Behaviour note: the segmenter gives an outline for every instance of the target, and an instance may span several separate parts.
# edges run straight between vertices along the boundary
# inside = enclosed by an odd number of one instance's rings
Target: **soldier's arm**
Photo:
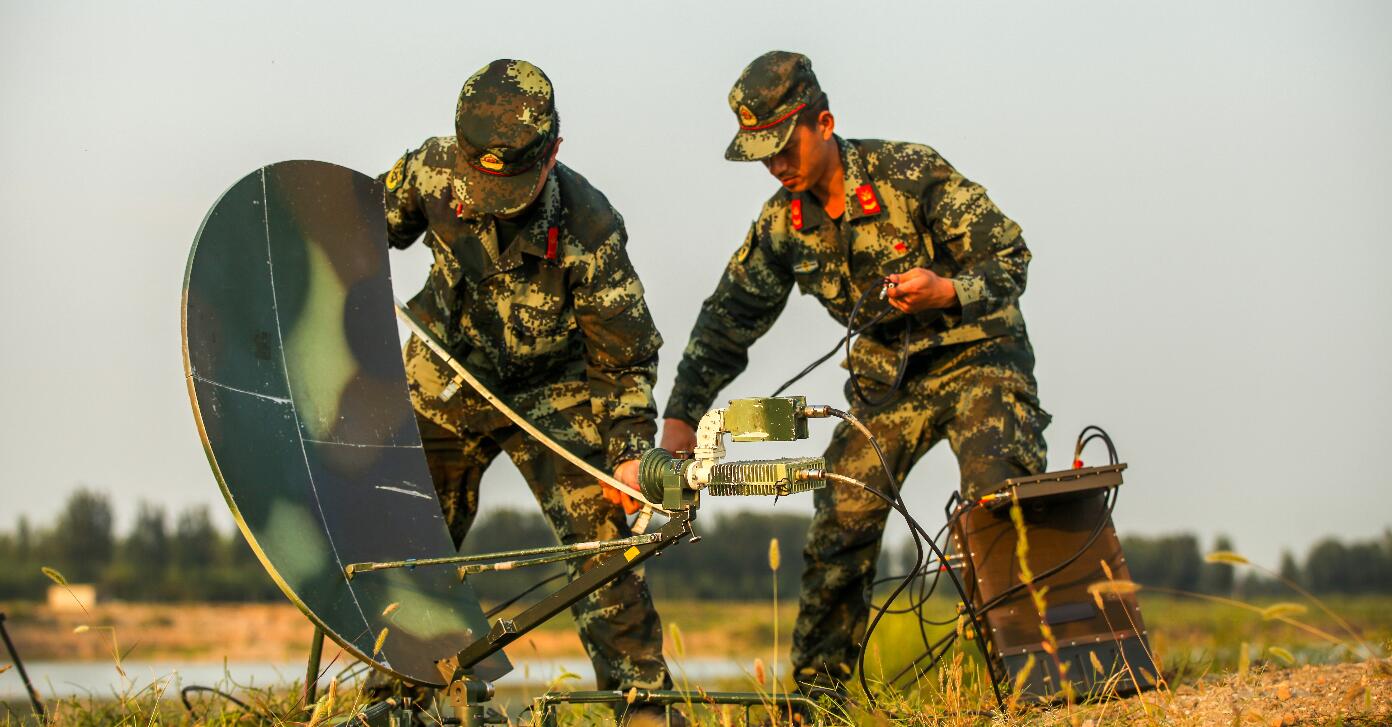
[[[723,388],[747,367],[749,347],[771,327],[783,310],[794,282],[790,268],[775,256],[765,237],[758,234],[756,223],[750,230],[743,245],[730,260],[714,292],[703,303],[678,368],[677,378],[664,413],[665,418],[680,420],[694,426]]]
[[[662,342],[644,299],[644,289],[626,253],[626,234],[621,223],[598,248],[574,293],[576,319],[585,340],[587,373],[593,404],[605,442],[608,468],[612,471],[619,463],[636,459],[654,443],[656,406],[652,391],[657,375],[658,352]]]
[[[418,161],[423,149],[406,152],[390,170],[377,177],[384,185],[384,202],[387,224],[388,243],[399,250],[408,247],[427,229],[428,223],[421,205],[417,176],[420,165]]]
[[[1018,299],[1025,289],[1030,254],[1017,224],[1002,213],[981,186],[965,178],[935,153],[929,160],[927,172],[930,183],[922,198],[921,210],[925,223],[936,241],[943,246],[962,269],[951,279],[965,324]]]

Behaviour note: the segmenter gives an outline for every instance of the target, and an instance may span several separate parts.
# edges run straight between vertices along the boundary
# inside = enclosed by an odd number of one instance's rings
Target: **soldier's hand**
[[[625,493],[607,484],[602,484],[605,498],[616,505],[620,505],[628,516],[642,509],[642,503]],[[614,472],[614,478],[636,490],[638,486],[638,460],[628,460],[618,465]]]
[[[660,446],[670,452],[685,451],[693,451],[696,445],[696,435],[692,426],[683,420],[670,418],[664,419],[662,438]]]
[[[901,312],[916,313],[926,310],[950,308],[958,304],[956,292],[951,280],[924,268],[914,268],[906,272],[887,276],[892,285],[887,292],[888,303]]]

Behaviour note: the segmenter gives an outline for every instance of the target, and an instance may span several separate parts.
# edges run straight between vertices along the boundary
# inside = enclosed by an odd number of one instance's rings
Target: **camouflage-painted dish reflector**
[[[381,185],[360,173],[320,161],[288,161],[264,167],[233,185],[207,214],[190,254],[184,287],[183,326],[185,369],[197,423],[213,472],[244,536],[288,598],[344,648],[390,674],[424,685],[443,683],[434,660],[450,657],[489,628],[471,586],[457,581],[452,568],[393,569],[344,578],[346,563],[451,556],[454,550],[431,480],[409,400],[393,309]],[[500,653],[475,669],[480,678],[495,679],[511,668]]]

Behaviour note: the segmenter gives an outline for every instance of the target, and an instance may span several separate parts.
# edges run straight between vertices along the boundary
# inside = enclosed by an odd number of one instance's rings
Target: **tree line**
[[[214,526],[207,506],[187,508],[171,518],[162,506],[140,503],[134,523],[123,535],[116,532],[110,499],[104,494],[83,489],[72,494],[58,517],[46,527],[36,527],[21,516],[12,530],[0,534],[0,600],[42,599],[51,581],[40,571],[44,566],[60,571],[69,582],[95,583],[102,597],[130,601],[274,601],[283,598],[239,532],[224,533]],[[771,596],[773,576],[768,563],[769,538],[779,539],[782,562],[777,574],[779,593],[791,598],[797,593],[809,516],[801,513],[742,512],[695,521],[700,544],[673,546],[646,564],[646,579],[657,597],[715,600],[762,600]],[[1207,561],[1208,552],[1236,550],[1229,538],[1219,536],[1206,548],[1194,534],[1181,534],[1164,536],[1126,536],[1121,539],[1133,580],[1147,586],[1220,595],[1257,596],[1282,592],[1286,586],[1260,570]],[[1284,553],[1277,574],[1319,593],[1392,593],[1392,529],[1375,539],[1347,542],[1329,537],[1313,545],[1303,558]],[[499,510],[478,519],[465,542],[463,552],[478,553],[554,544],[555,539],[541,514],[533,511]],[[561,573],[559,565],[472,576],[471,581],[482,599],[495,603],[518,593],[540,580]],[[913,561],[913,546],[907,540],[881,550],[879,575],[903,574]]]

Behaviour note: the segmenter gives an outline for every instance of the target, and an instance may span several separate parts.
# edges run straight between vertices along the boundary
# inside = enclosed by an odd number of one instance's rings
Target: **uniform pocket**
[[[507,295],[507,325],[518,350],[512,353],[516,356],[545,355],[566,348],[576,326],[573,302],[569,292],[559,278],[551,280],[544,270],[542,275],[527,275],[517,272],[503,273],[503,279],[497,282],[499,293]]]
[[[1023,386],[1008,386],[1002,396],[1006,410],[1013,420],[1013,440],[1010,444],[1010,456],[1029,473],[1044,472],[1047,464],[1047,446],[1043,434],[1053,417],[1043,409],[1036,393],[1030,388]]]
[[[849,361],[843,364],[859,378],[863,389],[868,382],[886,387],[892,386],[895,382],[900,353],[862,334],[853,343]]]
[[[808,260],[796,264],[793,268],[794,278],[801,294],[806,295],[812,295],[824,301],[836,301],[840,295],[841,279],[835,272],[824,269],[817,260]]]

